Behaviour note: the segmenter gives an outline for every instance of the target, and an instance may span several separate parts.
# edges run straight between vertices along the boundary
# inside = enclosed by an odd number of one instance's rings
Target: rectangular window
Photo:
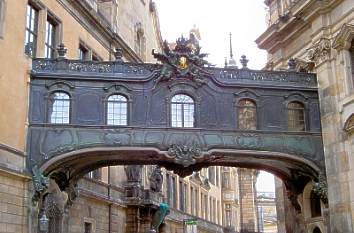
[[[99,169],[95,169],[97,170],[92,171],[87,174],[87,177],[91,179],[100,180],[101,178],[101,170]]]
[[[89,60],[89,50],[84,46],[80,44],[79,47],[78,51],[79,55],[79,60]]]
[[[186,200],[185,191],[185,185],[181,180],[179,183],[179,208],[181,211],[185,211],[185,198]]]
[[[171,178],[169,174],[166,174],[167,188],[167,202],[169,206],[171,206],[172,200],[172,194],[173,196],[171,187],[172,186],[171,183]]]
[[[233,226],[232,225],[232,220],[231,205],[229,204],[225,204],[225,225],[229,227]]]
[[[4,37],[4,33],[5,19],[6,8],[6,4],[5,0],[0,0],[0,38],[3,38]]]
[[[177,208],[177,186],[176,177],[172,176],[172,206],[173,208]]]
[[[92,233],[92,224],[91,223],[85,222],[84,225],[84,233]]]
[[[222,179],[223,177],[222,183],[222,187],[226,189],[230,189],[231,188],[230,177],[230,172],[223,172],[223,176]]]
[[[48,58],[54,58],[55,51],[56,47],[56,41],[55,43],[56,37],[56,25],[51,19],[47,19],[46,23],[46,27],[45,46],[45,57]]]
[[[36,46],[37,40],[38,17],[38,10],[35,9],[32,5],[28,4],[27,7],[26,25],[25,42],[25,53],[31,56],[31,57],[35,57]]]

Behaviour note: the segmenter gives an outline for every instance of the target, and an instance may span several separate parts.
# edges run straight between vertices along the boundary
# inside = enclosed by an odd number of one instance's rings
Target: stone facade
[[[353,232],[353,219],[354,214],[353,205],[353,162],[351,158],[353,153],[353,140],[351,128],[351,117],[353,113],[353,61],[351,48],[354,35],[353,31],[354,25],[354,2],[350,0],[340,0],[318,1],[311,0],[303,1],[291,1],[287,0],[277,1],[270,0],[265,2],[269,8],[269,27],[257,40],[258,46],[268,51],[268,58],[267,69],[282,69],[287,67],[287,61],[293,57],[297,62],[297,69],[304,71],[317,73],[321,106],[321,116],[328,188],[328,211],[326,204],[322,203],[322,215],[325,220],[329,217],[328,228],[318,222],[318,218],[312,218],[305,212],[304,220],[306,224],[305,232],[314,232],[315,227],[319,228],[321,232]],[[309,197],[303,196],[298,198],[304,210],[309,211],[304,203]]]

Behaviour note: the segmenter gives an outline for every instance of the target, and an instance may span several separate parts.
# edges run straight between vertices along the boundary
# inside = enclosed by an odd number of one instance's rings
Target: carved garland
[[[329,39],[327,38],[322,38],[317,42],[312,46],[312,47],[308,49],[308,59],[311,61],[315,62],[316,66],[317,65],[325,61],[330,58],[331,50],[331,43]]]
[[[174,144],[169,148],[167,153],[167,157],[170,158],[174,159],[174,162],[183,166],[184,167],[188,167],[196,163],[196,159],[199,159],[204,157],[202,151],[199,147],[195,146],[179,145]]]

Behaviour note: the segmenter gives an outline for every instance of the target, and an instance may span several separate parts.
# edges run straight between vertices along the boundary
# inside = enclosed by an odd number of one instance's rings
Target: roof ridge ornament
[[[206,71],[205,67],[211,64],[204,59],[208,56],[208,54],[199,52],[201,49],[198,38],[194,33],[190,33],[190,38],[188,39],[182,36],[176,40],[176,43],[170,44],[166,41],[164,41],[163,46],[163,53],[156,53],[155,50],[152,50],[152,55],[159,61],[163,64],[161,70],[160,74],[155,81],[156,84],[162,81],[168,81],[181,78],[185,79],[189,79],[200,84],[206,83],[205,76],[211,76],[211,74]]]

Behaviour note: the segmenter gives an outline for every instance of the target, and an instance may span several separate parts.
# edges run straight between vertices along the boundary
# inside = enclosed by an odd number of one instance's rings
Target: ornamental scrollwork
[[[176,163],[182,165],[183,167],[187,167],[192,165],[196,163],[196,159],[202,158],[203,156],[202,150],[198,147],[196,146],[178,145],[174,144],[169,148],[167,153],[169,157],[174,159]]]
[[[32,168],[32,180],[34,188],[34,195],[32,199],[33,203],[37,203],[41,196],[41,195],[48,191],[49,183],[49,178],[44,175],[43,174],[39,169],[37,165],[34,165]]]
[[[163,64],[160,73],[158,77],[155,81],[156,84],[162,81],[166,81],[170,80],[174,78],[186,78],[196,82],[202,84],[206,82],[203,76],[208,76],[212,75],[204,68],[210,65],[204,58],[208,55],[200,52],[201,48],[199,45],[199,40],[198,36],[197,29],[192,29],[190,35],[189,39],[184,38],[183,36],[176,40],[176,44],[173,49],[170,48],[174,46],[172,46],[166,41],[164,42],[163,47],[163,53],[157,53],[153,50],[152,52],[153,56]]]
[[[327,183],[326,178],[323,174],[320,174],[318,180],[318,182],[315,182],[313,185],[313,190],[316,195],[323,201],[323,203],[327,204],[328,202],[328,187]]]
[[[318,64],[326,60],[330,57],[331,47],[331,43],[329,39],[327,38],[322,38],[310,48],[309,47],[307,56],[309,60]]]

